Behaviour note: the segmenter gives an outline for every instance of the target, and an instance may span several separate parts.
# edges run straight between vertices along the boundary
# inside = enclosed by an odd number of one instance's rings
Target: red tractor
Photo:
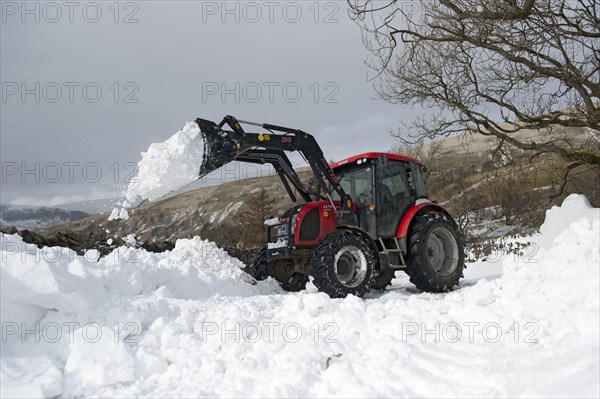
[[[264,222],[268,225],[268,242],[258,253],[251,266],[251,273],[258,281],[270,276],[276,279],[285,290],[296,291],[304,289],[311,275],[316,288],[332,297],[344,297],[349,294],[364,296],[371,288],[384,289],[391,284],[397,270],[404,270],[418,289],[430,292],[443,292],[451,289],[463,275],[464,261],[463,243],[455,222],[446,210],[428,199],[423,177],[423,166],[415,159],[393,154],[371,152],[357,155],[329,165],[313,136],[300,130],[239,120],[227,115],[219,124],[201,119],[196,119],[205,140],[205,151],[200,173],[202,177],[232,160],[273,165],[293,202],[298,202],[296,194],[302,197],[302,203],[294,206],[279,217]],[[297,151],[305,158],[314,175],[311,184],[304,184],[293,169],[285,151]],[[257,126],[267,131],[263,133],[247,133],[240,124]],[[231,130],[223,129],[226,124]]]

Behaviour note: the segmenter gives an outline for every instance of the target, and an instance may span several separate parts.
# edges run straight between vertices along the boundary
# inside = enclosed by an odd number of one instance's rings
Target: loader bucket
[[[225,133],[219,130],[217,126],[214,122],[198,119],[195,121],[199,125],[204,141],[204,149],[203,160],[199,172],[199,178],[208,174],[235,159],[237,155],[237,143]]]

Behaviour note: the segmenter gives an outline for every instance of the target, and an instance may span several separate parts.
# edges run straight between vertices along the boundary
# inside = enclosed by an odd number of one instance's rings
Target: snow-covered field
[[[120,248],[98,261],[92,250],[85,258],[63,248],[36,249],[24,244],[18,236],[1,236],[1,310],[2,322],[1,365],[1,396],[200,397],[204,396],[241,397],[417,397],[599,397],[600,210],[591,208],[583,196],[570,196],[561,206],[549,210],[540,235],[531,238],[536,252],[522,259],[508,254],[500,262],[470,264],[459,289],[442,295],[418,292],[401,272],[389,290],[359,298],[331,299],[310,285],[304,293],[284,293],[272,279],[253,285],[240,269],[241,263],[202,239],[179,240],[173,251],[157,254],[130,247]]]

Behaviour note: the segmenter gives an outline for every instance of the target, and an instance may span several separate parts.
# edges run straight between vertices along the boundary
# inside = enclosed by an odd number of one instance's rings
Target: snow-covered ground
[[[63,248],[34,249],[24,244],[18,236],[1,236],[2,261],[1,274],[2,345],[1,350],[1,396],[199,397],[206,396],[237,397],[418,397],[598,397],[600,393],[599,302],[600,210],[591,208],[583,196],[570,196],[561,206],[549,210],[540,234],[531,238],[537,252],[525,258],[508,255],[498,262],[470,264],[458,290],[444,294],[426,294],[415,289],[401,272],[387,292],[373,292],[365,298],[331,299],[311,286],[301,293],[285,293],[272,279],[253,285],[240,269],[241,263],[200,238],[178,241],[173,251],[157,254],[125,246],[98,261],[92,250],[85,258]]]

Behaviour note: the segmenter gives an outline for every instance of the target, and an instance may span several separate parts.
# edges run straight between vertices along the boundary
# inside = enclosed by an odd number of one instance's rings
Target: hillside
[[[457,219],[468,239],[475,240],[482,238],[498,227],[511,226],[526,230],[536,229],[543,222],[545,208],[559,204],[569,193],[584,193],[595,206],[600,206],[600,168],[583,166],[569,171],[567,162],[554,155],[544,154],[533,157],[520,150],[506,146],[500,147],[496,137],[470,133],[465,133],[423,145],[397,148],[398,151],[422,160],[427,166],[426,180],[431,198],[448,208]],[[578,128],[556,128],[551,131],[521,130],[514,136],[523,142],[564,141],[573,149],[584,149],[600,155],[600,140],[590,129]]]
[[[237,214],[243,209],[248,198],[262,189],[268,190],[269,196],[277,201],[277,205],[272,209],[274,214],[287,208],[291,203],[277,175],[268,175],[226,182],[220,185],[200,188],[165,199],[153,202],[145,201],[136,208],[129,210],[129,219],[108,221],[109,212],[92,216],[76,222],[40,230],[44,232],[49,232],[67,229],[76,231],[97,232],[109,230],[113,233],[124,235],[135,233],[138,238],[145,240],[168,240],[178,237],[190,237],[196,234],[202,226],[227,224],[232,222]]]
[[[562,183],[561,178],[565,163],[550,156],[542,156],[530,161],[517,151],[495,151],[498,143],[492,138],[467,133],[423,146],[404,149],[402,152],[422,160],[427,166],[426,178],[431,199],[436,200],[449,209],[459,223],[469,243],[479,242],[499,227],[507,231],[528,233],[540,226],[548,206],[558,204],[571,192],[586,194],[593,206],[600,206],[600,173],[593,169],[573,174],[561,194],[556,194]],[[215,242],[246,261],[251,258],[252,250],[264,240],[262,220],[286,210],[291,203],[277,175],[272,172],[262,176],[226,182],[222,184],[197,189],[153,202],[145,202],[136,208],[129,210],[129,219],[108,221],[109,212],[92,216],[73,222],[35,230],[43,236],[67,232],[74,241],[99,242],[105,243],[111,238],[113,246],[121,243],[120,239],[132,234],[150,250],[171,249],[176,238],[190,238],[197,235]],[[579,143],[586,143],[594,136],[581,129],[572,134]],[[532,140],[543,133],[532,131],[523,131]],[[306,182],[311,175],[305,168],[298,172]],[[554,131],[554,135],[558,138],[566,133]]]
[[[197,235],[213,240],[247,262],[252,256],[242,249],[247,246],[239,241],[239,229],[235,230],[240,222],[239,216],[246,211],[253,198],[261,192],[268,193],[270,207],[268,217],[282,212],[292,204],[276,173],[261,176],[226,182],[222,184],[197,189],[154,202],[145,201],[137,207],[129,210],[129,220],[108,220],[110,212],[90,216],[74,222],[37,229],[30,234],[32,242],[41,245],[55,244],[68,246],[76,249],[92,247],[94,241],[99,243],[103,252],[122,243],[122,239],[131,234],[135,234],[136,238],[146,249],[158,251],[171,248],[177,238],[191,238]],[[301,169],[298,174],[304,179],[310,178],[306,171]],[[79,243],[75,246],[60,235],[65,234],[72,240]],[[55,241],[49,243],[44,239],[51,236]],[[256,243],[249,243],[248,247],[254,247]],[[262,229],[262,222],[258,228]]]

